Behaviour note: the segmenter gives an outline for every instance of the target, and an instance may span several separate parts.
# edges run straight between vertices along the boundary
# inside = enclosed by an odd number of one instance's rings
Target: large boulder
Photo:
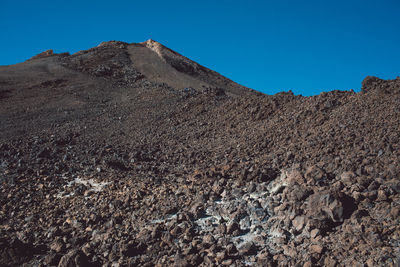
[[[88,260],[87,256],[80,250],[72,249],[74,250],[71,250],[61,258],[59,262],[58,267],[68,267],[87,266],[91,263]]]
[[[362,82],[362,86],[361,91],[364,93],[366,93],[374,89],[380,84],[385,81],[377,77],[373,76],[367,76]]]
[[[355,201],[351,197],[347,196],[341,192],[339,192],[332,190],[326,190],[324,191],[316,192],[309,197],[307,203],[306,214],[310,222],[312,227],[324,230],[326,230],[342,223],[344,219],[349,218],[351,214],[356,208],[354,203]]]

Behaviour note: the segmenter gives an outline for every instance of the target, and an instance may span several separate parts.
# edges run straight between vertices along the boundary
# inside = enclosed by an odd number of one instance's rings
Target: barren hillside
[[[143,43],[105,42],[94,48],[73,54],[53,54],[50,50],[20,64],[0,67],[0,266],[352,266],[398,266],[400,259],[400,79],[386,81],[375,77],[366,77],[361,92],[333,91],[310,97],[295,96],[290,91],[267,96],[237,84],[150,39]]]

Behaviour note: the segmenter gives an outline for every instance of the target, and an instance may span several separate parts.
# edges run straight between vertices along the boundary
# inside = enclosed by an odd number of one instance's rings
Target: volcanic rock
[[[295,266],[395,266],[399,264],[400,163],[400,79],[386,80],[368,76],[362,83],[362,91],[332,91],[309,97],[284,92],[273,95],[264,95],[240,85],[152,40],[141,43],[105,42],[96,47],[72,54],[45,52],[21,64],[0,67],[0,265],[11,266],[57,265],[62,266]]]

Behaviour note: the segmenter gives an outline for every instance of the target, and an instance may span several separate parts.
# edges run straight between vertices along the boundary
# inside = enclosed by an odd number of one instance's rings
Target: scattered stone
[[[395,266],[398,262],[400,201],[399,130],[400,79],[386,81],[375,77],[364,79],[362,93],[334,91],[310,97],[296,96],[291,91],[268,96],[250,91],[152,41],[136,45],[112,41],[72,55],[44,53],[36,60],[0,68],[1,129],[0,134],[0,265],[11,266],[39,265],[80,266],[198,266],[204,265],[241,266],[335,266],[340,265]],[[147,69],[159,68],[156,76]],[[164,70],[174,75],[164,75]]]
[[[351,172],[352,171],[348,171],[343,173],[342,173],[340,177],[342,182],[347,186],[350,186],[356,182],[356,177],[355,173]]]
[[[320,231],[319,229],[312,229],[310,234],[311,238],[315,239],[318,235],[319,235]]]
[[[227,232],[228,234],[232,234],[236,231],[239,231],[240,229],[240,227],[238,223],[237,222],[233,222],[229,224],[228,224],[227,228]]]
[[[89,262],[85,254],[78,250],[72,250],[68,252],[68,253],[61,257],[61,258],[58,264],[58,267],[63,267],[84,266],[88,266],[89,264]]]
[[[310,246],[310,253],[312,253],[321,254],[323,251],[323,247],[319,245],[314,245],[316,244]]]
[[[255,255],[257,253],[257,249],[254,243],[252,242],[247,242],[240,246],[238,250],[241,255]]]
[[[315,219],[322,221],[329,220],[335,222],[343,222],[344,218],[344,209],[343,204],[340,200],[338,194],[327,191],[322,191],[324,192],[319,192],[314,194],[309,197],[307,212],[309,217]]]
[[[56,252],[57,253],[61,252],[65,247],[63,240],[59,238],[58,238],[52,242],[50,246],[50,249]]]
[[[303,216],[297,216],[297,218],[296,216],[292,222],[293,225],[296,230],[296,231],[300,232],[303,228],[305,224],[305,217]]]
[[[29,244],[25,243],[20,240],[16,238],[12,238],[11,240],[7,240],[1,237],[0,242],[0,265],[9,266],[15,266],[20,264],[30,259],[33,255],[33,247]]]

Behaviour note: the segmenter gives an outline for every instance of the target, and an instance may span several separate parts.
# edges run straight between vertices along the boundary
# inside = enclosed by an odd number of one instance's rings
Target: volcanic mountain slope
[[[197,90],[202,90],[205,88],[213,87],[222,88],[229,94],[238,95],[242,95],[251,90],[238,84],[237,84],[215,72],[202,66],[191,60],[171,50],[159,43],[150,39],[144,43],[129,45],[128,50],[129,54],[135,68],[136,68],[148,78],[154,81],[163,83],[163,82],[175,88],[180,89],[192,87]]]
[[[361,93],[334,91],[311,97],[295,96],[289,92],[270,96],[251,91],[150,40],[144,43],[105,42],[97,47],[71,55],[46,52],[20,64],[0,68],[0,265],[9,266],[175,266],[350,266],[397,266],[400,258],[400,183],[399,178],[400,136],[400,79],[386,81],[373,77],[365,78]]]
[[[1,113],[3,123],[0,127],[2,135],[8,133],[13,134],[16,126],[18,131],[25,131],[24,128],[31,130],[31,125],[55,123],[68,119],[81,117],[82,110],[88,111],[100,106],[116,97],[123,101],[128,101],[142,90],[150,88],[145,94],[157,104],[158,100],[150,97],[153,93],[161,97],[166,94],[167,89],[177,95],[186,89],[186,94],[196,94],[208,91],[220,92],[232,96],[237,96],[248,94],[252,91],[184,57],[154,41],[150,40],[144,43],[134,44],[113,41],[102,43],[97,47],[70,55],[66,53],[55,55],[52,51],[43,53],[24,63],[0,67],[0,97],[7,100],[2,102]],[[26,121],[15,126],[15,116]],[[153,88],[163,88],[162,93],[154,92]],[[124,90],[124,87],[137,88],[137,90]]]

